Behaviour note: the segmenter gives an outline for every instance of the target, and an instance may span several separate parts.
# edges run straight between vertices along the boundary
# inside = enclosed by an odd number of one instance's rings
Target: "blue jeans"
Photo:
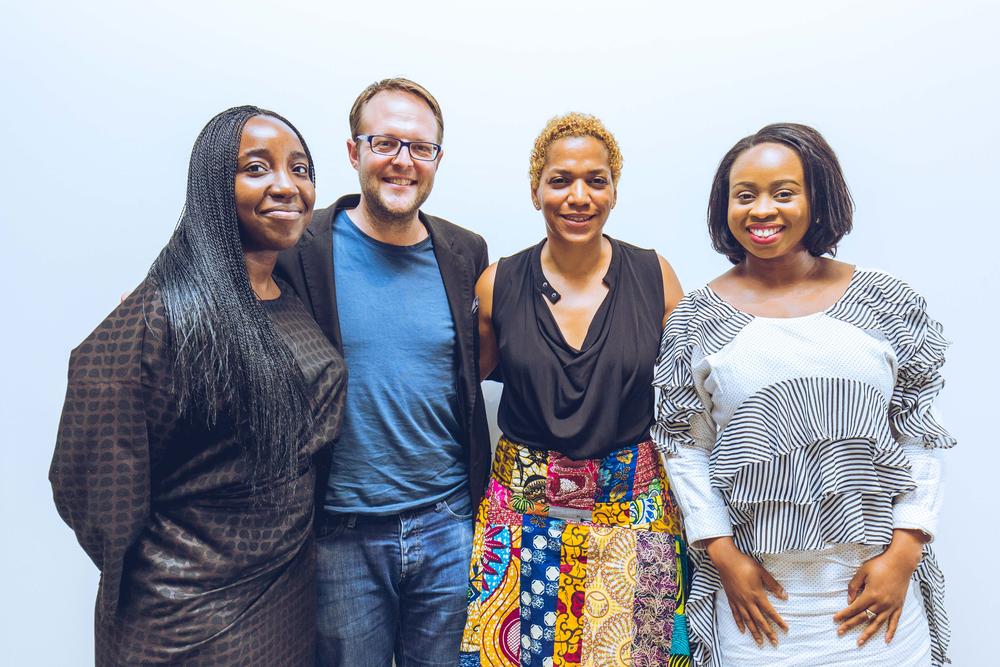
[[[317,519],[318,665],[333,667],[389,667],[394,657],[397,667],[440,667],[457,665],[459,648],[466,618],[466,596],[473,530],[473,507],[467,490],[463,489],[451,497],[432,506],[388,516],[319,513]]]

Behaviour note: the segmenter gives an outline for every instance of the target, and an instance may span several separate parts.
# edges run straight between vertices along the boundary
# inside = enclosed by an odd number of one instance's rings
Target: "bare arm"
[[[665,327],[667,319],[683,296],[683,291],[679,281],[674,271],[668,261],[658,254],[657,256],[660,264],[664,296],[664,315],[662,323]]]
[[[492,322],[492,306],[494,286],[497,265],[493,263],[482,274],[476,284],[476,296],[479,302],[478,317],[480,368],[481,380],[489,376],[498,364],[499,357],[496,337]]]

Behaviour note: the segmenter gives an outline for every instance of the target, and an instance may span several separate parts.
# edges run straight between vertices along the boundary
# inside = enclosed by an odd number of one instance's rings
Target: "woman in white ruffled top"
[[[944,384],[939,372],[947,345],[939,324],[927,315],[924,300],[905,283],[883,272],[863,269],[828,258],[851,227],[853,205],[836,156],[818,131],[802,125],[775,123],[738,142],[722,160],[713,182],[708,223],[714,246],[736,266],[681,301],[665,328],[654,383],[660,391],[657,422],[651,434],[664,453],[671,484],[684,516],[694,573],[688,606],[695,661],[700,666],[852,665],[937,666],[945,662],[949,630],[943,607],[943,579],[929,545],[935,533],[940,502],[940,463],[934,451],[956,443],[937,421],[930,406]]]

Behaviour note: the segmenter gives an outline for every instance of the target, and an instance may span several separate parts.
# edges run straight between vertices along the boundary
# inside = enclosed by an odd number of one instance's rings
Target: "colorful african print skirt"
[[[460,666],[619,666],[691,666],[684,602],[687,595],[687,560],[678,513],[659,456],[650,440],[615,451],[600,459],[572,460],[555,451],[537,450],[500,438],[488,488],[477,512],[468,595],[468,619],[461,645]]]

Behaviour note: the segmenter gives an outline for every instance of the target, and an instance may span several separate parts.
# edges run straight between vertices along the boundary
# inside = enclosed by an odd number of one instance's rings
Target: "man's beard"
[[[362,183],[362,193],[365,199],[366,207],[376,222],[391,227],[405,227],[429,196],[430,188],[425,191],[418,190],[413,206],[401,211],[388,208],[384,203],[379,193],[378,184],[373,189]]]

